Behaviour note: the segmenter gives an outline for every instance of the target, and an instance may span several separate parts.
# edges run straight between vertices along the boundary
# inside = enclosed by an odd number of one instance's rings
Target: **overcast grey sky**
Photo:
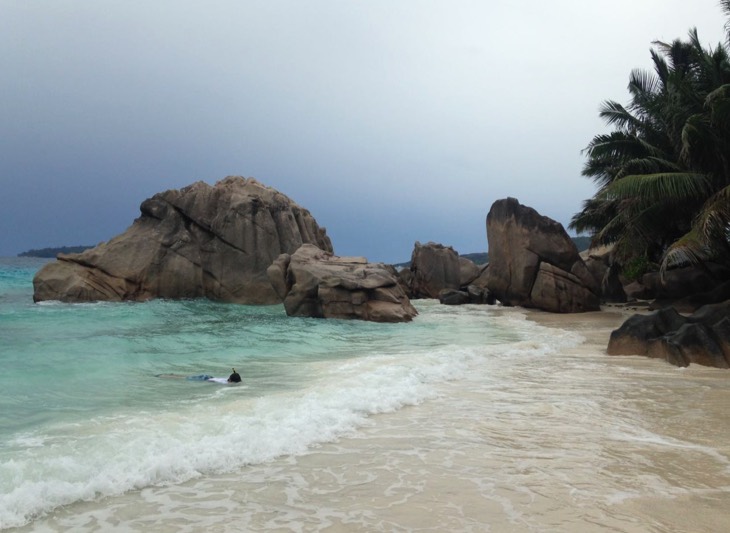
[[[211,184],[228,175],[252,176],[284,193],[309,210],[328,231],[338,255],[363,255],[374,261],[396,262],[409,259],[415,240],[441,242],[463,253],[487,251],[485,217],[493,201],[510,195],[565,225],[594,189],[593,183],[579,175],[584,160],[580,152],[594,135],[605,130],[596,112],[603,99],[627,100],[626,84],[632,68],[650,68],[650,42],[684,37],[696,25],[703,43],[716,45],[723,37],[724,18],[716,0],[524,0],[520,1],[408,0],[311,1],[157,0],[0,0],[0,257],[39,247],[99,243],[125,230],[139,214],[139,204],[154,193],[203,180]]]

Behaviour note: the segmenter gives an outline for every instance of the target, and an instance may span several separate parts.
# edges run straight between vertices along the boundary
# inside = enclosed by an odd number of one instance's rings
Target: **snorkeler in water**
[[[232,372],[233,372],[229,377],[227,381],[230,383],[240,383],[241,381],[241,376],[236,372],[235,368],[232,368]]]

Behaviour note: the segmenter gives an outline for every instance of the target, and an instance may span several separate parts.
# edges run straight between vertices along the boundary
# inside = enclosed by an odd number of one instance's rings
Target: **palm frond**
[[[616,126],[622,129],[634,132],[642,126],[641,120],[634,116],[620,104],[614,101],[604,101],[600,108],[599,115],[605,121],[607,125]]]
[[[710,119],[713,124],[722,129],[727,131],[730,127],[730,83],[722,85],[708,94],[705,100],[705,107],[710,111]]]
[[[728,46],[730,46],[730,0],[719,0],[719,4],[722,10],[728,18],[725,24],[726,38]]]
[[[657,75],[660,85],[662,92],[666,91],[670,74],[669,75],[670,70],[668,65],[666,61],[656,50],[652,49],[650,52],[651,58],[654,65],[654,69]]]
[[[613,195],[617,198],[630,198],[641,199],[642,203],[649,204],[660,202],[668,202],[672,203],[685,202],[691,198],[701,198],[706,195],[711,188],[711,182],[705,174],[690,172],[661,172],[652,174],[637,174],[624,177],[611,183],[607,189],[608,194]]]
[[[708,242],[717,241],[717,245],[713,248],[722,248],[728,246],[727,237],[728,231],[730,227],[730,184],[717,192],[708,199],[702,207],[693,224],[698,234]]]
[[[619,240],[626,235],[625,228],[625,220],[623,214],[619,212],[612,217],[604,225],[595,235],[594,238],[599,244],[610,244]]]
[[[631,175],[636,175],[653,174],[671,172],[678,172],[681,170],[678,164],[660,157],[649,156],[647,157],[637,158],[625,161],[617,173],[615,177],[620,178]]]
[[[703,148],[714,144],[712,140],[713,134],[708,117],[704,114],[696,114],[691,116],[686,120],[681,133],[681,138],[682,146],[680,154],[680,158],[689,166],[693,166],[697,159],[696,155],[697,147]]]
[[[694,264],[730,255],[730,184],[716,193],[703,205],[691,229],[668,248],[662,260],[661,267],[662,273],[669,268],[690,264]]]
[[[693,229],[674,242],[667,250],[662,259],[660,267],[660,271],[662,278],[667,269],[701,263],[707,260],[711,257],[710,249],[707,245],[706,241]]]
[[[633,69],[630,74],[628,88],[632,95],[654,94],[659,88],[660,80],[652,73],[644,69]]]
[[[578,233],[588,233],[593,235],[606,225],[616,214],[616,203],[608,200],[600,189],[592,198],[583,201],[583,209],[578,213],[574,214],[568,227]]]
[[[621,131],[615,131],[608,134],[602,134],[596,135],[582,152],[591,158],[612,157],[625,159],[644,156],[661,157],[665,156],[664,151],[648,142],[644,138]]]

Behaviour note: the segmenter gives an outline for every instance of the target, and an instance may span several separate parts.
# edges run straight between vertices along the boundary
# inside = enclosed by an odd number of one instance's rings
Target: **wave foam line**
[[[17,438],[14,444],[22,450],[0,464],[0,529],[24,525],[61,506],[120,494],[149,486],[175,484],[205,475],[229,472],[245,466],[270,461],[279,456],[303,454],[314,444],[334,441],[364,425],[371,414],[391,412],[408,405],[414,405],[434,396],[432,383],[459,378],[465,374],[475,356],[473,350],[443,349],[430,354],[418,353],[357,359],[336,367],[324,365],[317,383],[304,392],[274,395],[257,399],[213,399],[172,412],[143,413],[92,420],[82,425],[57,427],[47,435],[28,435]]]

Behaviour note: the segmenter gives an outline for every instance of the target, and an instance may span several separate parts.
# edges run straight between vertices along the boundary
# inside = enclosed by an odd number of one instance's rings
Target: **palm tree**
[[[582,173],[596,182],[599,188],[595,195],[584,203],[582,211],[573,216],[570,227],[579,232],[591,232],[595,243],[615,243],[616,258],[623,264],[639,261],[661,263],[662,270],[683,264],[730,258],[730,20],[728,21],[728,44],[706,49],[701,45],[696,29],[690,30],[688,41],[656,42],[652,52],[653,72],[635,70],[631,73],[628,88],[631,98],[627,107],[612,101],[602,103],[600,115],[614,131],[595,136],[583,152],[588,156]],[[730,0],[723,0],[722,7],[730,18]]]

